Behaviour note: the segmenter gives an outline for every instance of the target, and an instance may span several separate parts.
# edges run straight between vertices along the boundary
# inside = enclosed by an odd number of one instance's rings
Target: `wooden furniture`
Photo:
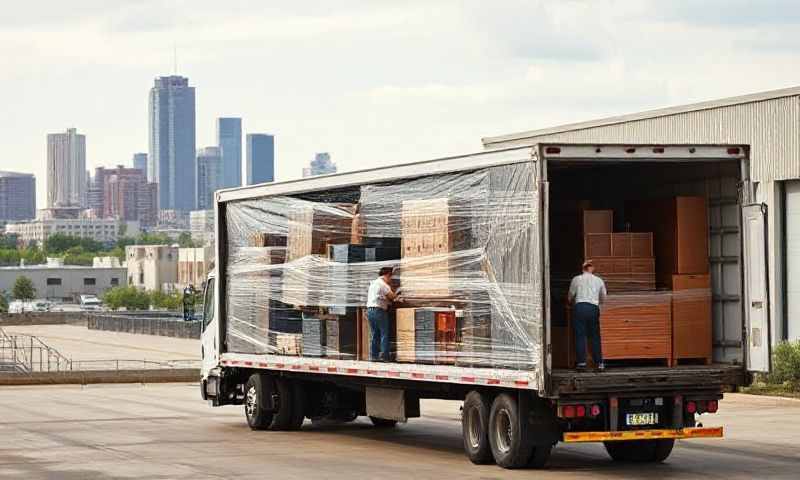
[[[608,296],[601,309],[600,319],[603,354],[605,360],[654,359],[665,360],[671,367],[672,359],[671,292],[636,292],[638,293],[614,294]]]
[[[613,210],[591,210],[587,209],[583,211],[583,234],[604,233],[611,233],[613,230]]]
[[[673,359],[676,364],[683,361],[693,360],[708,364],[712,363],[712,296],[709,273],[700,275],[673,275],[672,280],[673,296],[672,294]]]
[[[708,258],[709,246],[708,241],[709,235],[707,206],[705,198],[692,196],[679,196],[671,198],[633,204],[630,209],[632,224],[636,229],[653,230],[655,239],[654,246],[656,259],[656,274],[659,285],[669,285],[674,274],[702,274],[710,272]]]

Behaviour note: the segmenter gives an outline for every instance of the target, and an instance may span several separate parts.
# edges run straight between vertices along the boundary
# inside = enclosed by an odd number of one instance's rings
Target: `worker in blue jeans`
[[[599,277],[594,275],[594,267],[591,260],[586,260],[582,266],[583,272],[572,279],[569,291],[569,301],[574,305],[573,312],[573,324],[575,336],[576,368],[581,370],[586,368],[586,344],[588,339],[592,357],[598,370],[602,371],[606,368],[603,362],[600,327],[600,304],[604,301],[607,294],[606,287],[603,280]]]
[[[396,298],[398,293],[393,290],[391,283],[393,268],[389,267],[381,267],[378,278],[372,281],[369,287],[367,303],[367,316],[371,332],[370,355],[370,361],[389,361],[390,349],[390,334],[389,330],[390,326],[388,311],[392,301]]]

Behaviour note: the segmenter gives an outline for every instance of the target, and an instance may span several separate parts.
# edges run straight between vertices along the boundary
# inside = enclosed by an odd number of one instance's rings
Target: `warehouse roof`
[[[481,138],[485,147],[492,144],[578,130],[617,124],[696,111],[713,109],[737,104],[752,103],[792,96],[800,96],[800,86],[774,90],[702,102],[657,109],[581,122],[566,124],[558,126],[497,136]]]

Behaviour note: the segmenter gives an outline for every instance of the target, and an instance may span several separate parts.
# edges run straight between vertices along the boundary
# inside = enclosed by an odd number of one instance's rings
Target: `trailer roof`
[[[217,202],[225,202],[242,199],[275,195],[292,194],[337,188],[416,177],[426,175],[472,170],[493,166],[525,162],[531,160],[531,147],[526,146],[494,150],[396,165],[310,177],[279,182],[268,183],[218,190],[215,195]]]

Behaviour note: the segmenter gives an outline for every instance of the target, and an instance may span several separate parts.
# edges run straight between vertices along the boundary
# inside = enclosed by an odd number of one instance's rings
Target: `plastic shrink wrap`
[[[534,369],[541,363],[542,309],[541,268],[539,262],[538,195],[534,164],[526,162],[458,173],[436,175],[308,193],[231,201],[225,204],[226,251],[227,351],[242,353],[293,355],[342,359],[369,359],[370,330],[365,310],[369,285],[386,265],[394,269],[393,282],[400,295],[389,311],[392,344],[391,361],[501,368]]]

